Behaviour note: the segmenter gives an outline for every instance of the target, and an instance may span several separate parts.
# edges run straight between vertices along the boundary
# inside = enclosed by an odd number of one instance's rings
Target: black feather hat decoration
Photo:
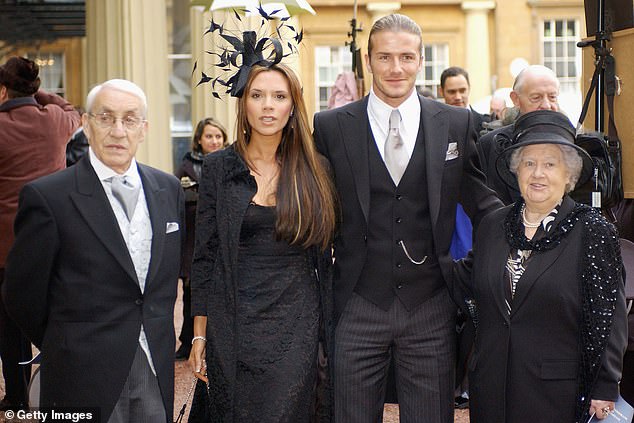
[[[201,77],[196,86],[206,83],[211,84],[213,97],[220,99],[222,94],[229,94],[234,97],[241,97],[243,93],[251,68],[255,65],[269,67],[281,62],[284,57],[298,52],[298,46],[304,36],[302,31],[298,32],[293,26],[287,23],[289,17],[282,17],[277,19],[282,10],[274,10],[267,12],[261,5],[254,11],[261,17],[259,30],[229,31],[224,24],[219,24],[212,19],[204,35],[217,33],[223,45],[217,44],[215,50],[205,52],[217,57],[218,61],[213,65],[221,71],[213,73],[220,76],[211,77],[201,70]],[[238,27],[243,23],[240,15],[234,9],[234,18]],[[197,61],[194,65],[193,73],[197,68]],[[226,90],[222,91],[223,86]]]

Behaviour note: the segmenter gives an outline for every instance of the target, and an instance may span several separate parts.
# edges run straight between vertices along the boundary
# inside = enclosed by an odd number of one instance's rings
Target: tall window
[[[337,77],[341,72],[352,70],[352,55],[349,47],[343,46],[319,46],[315,48],[316,78],[316,82],[315,86],[317,103],[315,109],[319,111],[326,110],[328,106],[328,100]]]
[[[188,2],[173,0],[167,0],[168,30],[168,49],[170,101],[170,124],[173,152],[173,165],[175,170],[179,167],[183,157],[189,150],[192,136],[191,91],[191,56],[189,10]]]
[[[576,44],[580,39],[579,21],[571,19],[564,19],[562,20],[547,20],[543,22],[543,31],[542,35],[543,51],[543,64],[555,72],[561,84],[561,93],[574,93],[580,90],[579,86],[581,70],[581,49],[577,48]]]
[[[442,43],[436,44],[424,44],[424,50],[423,67],[421,71],[417,76],[416,85],[418,89],[427,88],[437,97],[438,95],[440,84],[440,76],[443,70],[449,67],[449,51],[448,44]]]

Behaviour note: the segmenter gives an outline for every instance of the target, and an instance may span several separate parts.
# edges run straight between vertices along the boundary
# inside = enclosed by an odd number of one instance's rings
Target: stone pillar
[[[371,14],[372,18],[372,23],[383,17],[396,12],[401,9],[401,2],[369,2],[366,6],[367,11]]]
[[[466,39],[465,42],[465,69],[469,72],[471,86],[470,101],[474,102],[486,96],[491,94],[491,74],[489,32],[489,11],[495,8],[495,1],[480,1],[466,0],[462,2],[462,8],[465,12],[466,25],[465,32]]]
[[[172,173],[172,142],[170,134],[169,74],[168,70],[166,8],[165,0],[86,0],[86,52],[87,60],[86,79],[89,89],[97,84],[113,78],[121,78],[133,81],[145,91],[148,101],[148,116],[149,130],[145,141],[139,147],[136,157],[138,161]]]

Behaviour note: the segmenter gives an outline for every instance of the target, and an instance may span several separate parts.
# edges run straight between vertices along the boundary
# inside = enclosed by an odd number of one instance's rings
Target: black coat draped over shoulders
[[[215,422],[234,422],[233,393],[235,389],[237,371],[236,366],[236,309],[236,301],[238,282],[238,255],[241,230],[244,216],[251,201],[257,190],[256,182],[242,157],[231,147],[207,155],[204,161],[200,183],[196,227],[196,237],[192,268],[192,315],[197,316],[207,316],[206,345],[207,374],[210,380],[210,408],[211,420]],[[320,339],[324,351],[331,350],[334,331],[330,250],[322,254],[316,246],[308,249],[308,255],[318,275],[321,319],[320,326]],[[330,421],[330,404],[331,396],[329,383],[322,378],[318,386],[318,421]],[[322,356],[321,376],[329,374],[324,369]]]

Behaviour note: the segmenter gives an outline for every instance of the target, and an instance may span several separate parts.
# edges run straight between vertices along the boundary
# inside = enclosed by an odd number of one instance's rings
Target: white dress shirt
[[[421,107],[417,92],[414,88],[411,94],[398,108],[401,118],[399,132],[405,146],[409,158],[411,158],[417,139],[420,123]],[[369,121],[374,139],[381,156],[385,162],[384,151],[384,147],[389,131],[389,120],[391,112],[395,109],[379,99],[371,88],[369,96],[367,109]]]
[[[131,185],[140,189],[135,210],[132,218],[128,220],[125,211],[119,201],[112,194],[110,178],[119,174],[101,162],[90,147],[89,149],[89,158],[107,196],[126,244],[129,253],[134,265],[141,292],[143,294],[151,257],[152,235],[152,230],[150,217],[144,193],[143,186],[134,157],[130,166],[124,174]],[[139,336],[139,343],[147,358],[153,373],[156,374],[145,332],[142,324]]]

